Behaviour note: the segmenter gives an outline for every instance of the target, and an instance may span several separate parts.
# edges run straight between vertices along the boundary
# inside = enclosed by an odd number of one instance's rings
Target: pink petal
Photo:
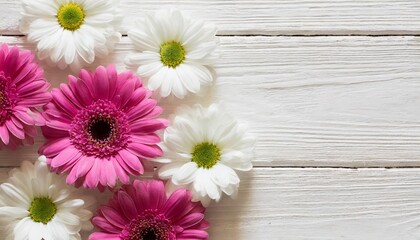
[[[52,168],[57,168],[67,164],[77,157],[80,156],[80,152],[72,146],[70,146],[61,151],[57,156],[52,159],[50,164]],[[59,144],[54,144],[57,145]]]
[[[84,69],[83,69],[80,71],[79,78],[80,79],[78,84],[82,83],[88,90],[93,98],[95,97],[95,93],[94,91],[95,87],[96,83],[95,85],[93,78],[94,80],[94,73],[91,74],[91,73]],[[102,66],[98,67],[99,68]]]
[[[103,185],[107,185],[110,187],[114,187],[116,184],[117,175],[115,170],[113,166],[113,160],[102,160],[103,162],[103,166],[102,170],[104,171],[101,173],[105,175],[105,181],[101,181],[102,186]]]
[[[112,208],[108,206],[104,206],[100,208],[100,210],[105,218],[113,225],[117,228],[122,229],[124,228],[127,223],[124,217],[123,219],[119,213],[118,213]]]
[[[149,199],[154,200],[149,203],[149,207],[153,209],[161,209],[164,205],[167,199],[164,185],[162,181],[152,180],[154,181],[149,182],[147,186],[147,190],[149,193]]]
[[[125,216],[129,219],[133,219],[137,217],[137,210],[134,202],[132,198],[124,191],[119,191],[117,194],[118,200],[120,204],[122,210]]]
[[[132,92],[133,93],[135,86],[135,82],[131,81],[126,81],[122,87],[118,90],[118,95],[119,95],[121,99],[120,102],[120,106],[121,108],[125,106],[125,105],[131,97]]]
[[[117,89],[118,79],[118,78],[117,72],[114,65],[112,64],[107,67],[107,68],[109,83],[109,90],[108,95],[109,99],[113,99],[114,96]]]
[[[204,214],[200,213],[194,213],[190,214],[181,219],[177,224],[178,225],[185,229],[188,228],[189,228],[201,223],[200,222],[204,219]]]
[[[86,175],[86,179],[87,178],[87,174],[85,173],[90,173],[90,170],[92,166],[92,161],[93,163],[94,159],[93,157],[85,156],[81,156],[75,165],[71,170],[66,180],[67,184],[71,184],[75,183],[78,178],[80,178]]]
[[[27,98],[21,100],[20,99],[18,103],[22,105],[25,105],[29,107],[33,107],[42,106],[49,102],[50,97],[49,93],[44,93],[42,94],[36,95],[35,97]]]
[[[133,183],[134,188],[136,189],[136,193],[135,202],[139,213],[143,212],[145,209],[149,209],[149,207],[154,200],[149,195],[149,193],[147,189],[147,183],[143,182],[139,180],[135,180]],[[166,194],[164,197],[165,197],[166,200]]]
[[[70,102],[63,94],[61,90],[57,89],[53,89],[51,93],[52,93],[53,99],[54,104],[61,109],[61,110],[65,112],[70,116],[74,116],[77,114],[78,110],[73,103]]]
[[[91,104],[93,100],[93,98],[90,91],[83,82],[79,80],[73,76],[70,75],[68,78],[69,80],[69,84],[70,88],[77,98],[81,104],[82,102],[84,106],[87,106]]]
[[[109,89],[109,82],[108,78],[107,71],[104,66],[101,66],[96,69],[95,74],[93,80],[94,85],[95,83],[95,89],[94,87],[95,95],[96,99],[108,99]]]
[[[119,234],[112,234],[99,232],[95,232],[89,236],[89,240],[121,240],[121,237],[120,239]]]
[[[59,130],[70,131],[68,130],[72,128],[71,127],[70,123],[68,123],[60,121],[55,120],[51,120],[46,123],[46,125],[49,127],[54,128]]]
[[[8,129],[13,135],[19,139],[23,139],[25,138],[25,134],[23,130],[24,129],[20,129],[11,121],[6,121],[5,125],[6,125]]]
[[[42,132],[45,138],[49,139],[60,138],[69,137],[69,133],[68,129],[64,130],[59,130],[48,127],[41,127]]]
[[[174,192],[169,198],[165,204],[162,210],[165,213],[166,217],[172,221],[175,221],[180,218],[184,216],[187,211],[190,210],[186,207],[190,204],[191,200],[191,197],[189,193],[184,189],[179,189]]]
[[[142,174],[144,173],[144,169],[139,158],[128,151],[126,150],[121,150],[119,153],[119,155],[124,162],[136,173],[138,174]]]
[[[167,124],[166,125],[167,122],[166,121],[162,121],[159,119],[147,119],[149,120],[144,120],[135,122],[130,125],[132,131],[138,133],[152,133],[161,129],[165,128]]]
[[[96,169],[92,169],[95,167],[97,168],[100,167],[99,162],[99,160],[94,158],[93,156],[89,156],[91,157],[86,157],[83,159],[75,166],[77,171],[76,175],[79,177],[85,176],[88,172],[89,174],[91,170],[95,172]],[[96,163],[96,167],[95,165]]]
[[[11,121],[15,124],[18,129],[23,129],[24,131],[23,127],[24,127],[22,123],[19,119],[14,116],[11,116]]]
[[[35,123],[34,119],[27,113],[27,109],[23,110],[25,111],[17,110],[15,108],[15,116],[19,119],[26,124],[30,125],[34,125]]]
[[[130,109],[127,113],[130,122],[134,122],[139,119],[142,118],[148,114],[153,111],[161,110],[157,107],[155,106],[157,105],[156,100],[150,99],[146,99],[148,100],[145,100],[136,106]]]
[[[130,99],[126,104],[124,107],[130,107],[138,105],[139,103],[145,99],[149,91],[147,89],[143,88],[137,88],[133,93]]]
[[[98,227],[104,230],[105,230],[110,233],[119,233],[121,230],[117,228],[116,228],[111,224],[104,218],[102,217],[97,216],[93,218],[92,219],[92,223],[94,224]]]
[[[39,149],[39,153],[47,156],[48,157],[52,157],[56,156],[62,151],[68,147],[69,147],[71,143],[69,138],[67,137],[63,138],[55,139],[46,143]]]
[[[114,169],[118,177],[122,183],[127,184],[129,183],[129,178],[126,172],[118,162],[117,159],[115,159],[112,161]]]
[[[10,76],[14,76],[15,70],[15,68],[17,65],[18,64],[19,52],[18,48],[15,46],[14,47],[10,49],[10,51],[7,55],[4,61],[6,63],[4,69],[6,74]]]
[[[70,88],[69,85],[65,84],[60,84],[60,88],[62,92],[70,102],[74,104],[78,109],[82,109],[83,107],[83,106],[76,97]]]
[[[18,75],[15,76],[12,81],[13,84],[18,85],[22,80],[26,80],[36,74],[37,70],[35,67],[34,69],[32,63],[31,65],[27,65],[22,69],[21,70]],[[28,57],[26,63],[27,64],[32,61],[32,59],[29,55]],[[21,62],[23,65],[25,61],[21,61]],[[42,73],[41,75],[43,75]]]
[[[187,229],[177,236],[177,239],[208,239],[208,234],[206,231],[202,230],[191,229]]]
[[[145,158],[154,158],[159,157],[163,155],[162,149],[159,146],[155,145],[138,144],[134,143],[129,143],[128,148],[129,150],[138,156]]]
[[[130,136],[130,140],[133,142],[143,144],[156,144],[161,142],[161,141],[160,137],[156,134],[154,133],[150,133],[152,134],[144,135],[134,135]]]
[[[88,166],[92,163],[89,161],[94,161],[92,168],[88,172],[86,175],[86,178],[84,183],[84,187],[90,188],[94,188],[97,187],[98,183],[99,183],[101,167],[100,164],[101,160],[93,157],[89,157],[89,159],[85,159],[84,161]],[[82,168],[85,170],[88,168],[86,167],[87,168]]]
[[[7,145],[8,145],[10,140],[9,135],[9,131],[8,131],[6,126],[4,125],[2,126],[0,126],[0,138],[6,146]]]

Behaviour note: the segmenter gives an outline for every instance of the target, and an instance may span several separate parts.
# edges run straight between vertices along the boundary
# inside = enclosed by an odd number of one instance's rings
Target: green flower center
[[[203,142],[203,143],[196,145],[193,150],[192,157],[192,161],[196,163],[197,163],[198,167],[210,169],[212,167],[219,161],[221,156],[221,152],[219,148],[214,144],[206,142]]]
[[[83,11],[82,7],[74,3],[67,3],[69,4],[62,5],[59,9],[57,14],[57,18],[59,23],[63,28],[67,30],[74,31],[80,28],[84,21],[85,15],[84,11]]]
[[[46,224],[52,220],[52,219],[55,215],[57,211],[57,207],[56,206],[49,197],[43,197],[41,198],[36,198],[33,200],[29,209],[29,215],[34,222],[40,222]]]
[[[171,41],[169,42],[163,43],[160,48],[161,63],[162,62],[166,66],[174,68],[181,64],[185,59],[185,57],[186,53],[184,48],[179,42]]]

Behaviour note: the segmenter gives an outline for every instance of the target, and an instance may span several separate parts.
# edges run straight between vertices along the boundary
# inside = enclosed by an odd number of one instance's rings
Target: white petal
[[[28,216],[28,210],[20,207],[16,207],[2,206],[4,207],[0,207],[0,218],[3,219],[22,219],[27,216]]]
[[[195,177],[195,174],[197,170],[197,164],[194,162],[189,162],[185,164],[173,175],[172,180],[176,185],[185,185],[190,183],[194,181]]]
[[[14,231],[15,238],[16,240],[20,240],[27,239],[32,228],[36,223],[35,223],[28,217],[27,217],[18,222],[18,223],[15,227],[13,233]]]
[[[174,163],[172,164],[168,164],[164,165],[160,168],[159,169],[158,173],[160,178],[165,179],[167,179],[173,176],[179,169],[184,164],[180,163]]]
[[[25,192],[24,192],[20,189],[17,188],[13,185],[9,183],[4,183],[0,185],[1,190],[7,195],[11,198],[15,200],[19,207],[20,206],[29,206],[29,205],[31,201]]]
[[[200,83],[199,79],[195,76],[194,67],[193,65],[184,63],[184,64],[179,65],[177,68],[177,72],[180,80],[188,91],[192,92],[193,93],[198,93],[200,90]]]
[[[204,186],[206,194],[212,199],[219,201],[221,196],[221,189],[213,182],[211,178],[211,174],[209,170],[204,170],[203,172],[202,183]]]
[[[159,52],[161,43],[152,38],[150,34],[147,33],[141,29],[134,29],[128,32],[128,36],[133,42],[136,49],[136,50],[143,51],[148,51]]]
[[[75,48],[77,52],[78,56],[80,56],[83,60],[85,62],[90,65],[95,59],[94,44],[93,39],[88,37],[84,37],[80,31],[75,31],[73,35],[74,39]]]
[[[69,32],[70,31],[64,30],[58,32],[59,36],[57,40],[58,41],[55,47],[51,53],[50,58],[52,62],[56,63],[60,61],[63,58],[64,54],[65,47],[67,39],[65,38],[68,36]]]
[[[73,63],[76,57],[76,49],[73,36],[74,36],[72,32],[71,35],[71,39],[68,39],[66,47],[64,54],[65,63],[69,65]]]
[[[252,169],[252,164],[251,159],[252,161],[252,155],[247,155],[244,153],[240,151],[228,151],[230,152],[223,153],[221,157],[221,162],[226,165],[232,168],[242,171],[248,171]]]
[[[59,209],[68,208],[72,209],[81,207],[86,203],[81,199],[71,199],[73,200],[69,200],[62,203],[58,206]]]
[[[232,184],[222,188],[222,190],[224,193],[232,198],[236,198],[237,192],[238,192],[239,184]]]
[[[44,236],[45,235],[43,229],[43,224],[41,223],[33,223],[31,230],[29,234],[29,240],[36,240],[45,239]]]
[[[67,212],[58,212],[55,217],[56,221],[60,223],[62,223],[63,226],[66,227],[67,231],[68,232],[72,234],[79,232],[81,229],[81,224],[79,217],[74,214]]]
[[[148,80],[148,88],[151,90],[156,90],[160,88],[161,88],[162,85],[167,84],[165,81],[167,81],[167,77],[169,69],[166,67],[162,67],[155,75],[151,76]],[[169,93],[166,95],[166,96],[169,95]],[[165,96],[162,95],[164,98]],[[139,75],[141,75],[140,72]],[[171,88],[167,89],[170,90],[170,89]]]
[[[152,76],[158,73],[159,70],[164,67],[163,64],[159,61],[154,61],[154,62],[143,64],[141,64],[138,68],[137,72],[138,72],[140,76],[148,76],[146,77]]]
[[[38,41],[45,38],[49,38],[54,35],[58,32],[63,30],[59,25],[54,19],[48,19],[40,18],[42,19],[37,19],[32,22],[30,26],[30,31],[28,35],[28,40],[37,42]]]
[[[210,170],[212,179],[218,185],[222,187],[225,187],[232,184],[237,184],[241,181],[235,171],[221,163],[217,163],[217,164],[213,166]]]
[[[103,13],[99,14],[86,16],[85,21],[86,24],[97,25],[95,26],[107,25],[111,22],[113,21],[113,14],[111,13]]]
[[[57,5],[55,1],[40,1],[24,0],[22,1],[22,5],[24,10],[24,14],[35,15],[33,16],[41,17],[50,16],[54,16],[57,14],[58,8],[58,3]]]
[[[70,237],[69,234],[62,234],[67,232],[65,227],[60,223],[53,221],[52,221],[47,224],[47,228],[51,234],[52,239],[54,240],[58,239],[63,240],[69,240]]]
[[[204,85],[209,85],[213,80],[213,76],[209,69],[209,68],[206,67],[199,64],[197,64],[193,63],[194,67],[195,68],[191,68],[195,77],[200,80],[200,83]]]

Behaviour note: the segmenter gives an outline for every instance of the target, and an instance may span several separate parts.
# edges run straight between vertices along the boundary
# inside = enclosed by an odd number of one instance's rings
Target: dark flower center
[[[109,138],[113,129],[113,124],[111,119],[93,119],[89,127],[89,131],[91,134],[93,139],[101,141],[105,140]]]
[[[152,229],[148,229],[150,230],[146,230],[142,237],[142,240],[157,240],[157,237],[155,231]]]
[[[126,115],[121,111],[112,103],[106,100],[99,100],[91,105],[80,111],[75,117],[72,123],[72,128],[70,133],[72,144],[78,149],[87,155],[102,158],[113,156],[126,146],[128,142],[127,134],[129,134],[129,127]]]
[[[144,212],[134,219],[125,227],[120,236],[121,240],[176,240],[176,235],[175,230],[169,221],[163,214],[157,214],[156,210],[149,209]]]
[[[15,86],[11,84],[11,80],[10,77],[5,77],[4,72],[0,71],[0,126],[4,124],[6,120],[8,120],[12,115],[14,106],[16,105],[16,100],[17,96],[16,92],[16,88]]]

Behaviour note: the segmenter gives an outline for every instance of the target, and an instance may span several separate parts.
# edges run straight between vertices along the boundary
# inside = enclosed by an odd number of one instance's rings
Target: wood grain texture
[[[207,219],[211,222],[210,239],[221,240],[252,240],[259,239],[282,240],[356,240],[416,240],[420,238],[420,211],[419,207],[420,191],[420,169],[360,169],[356,170],[342,169],[325,169],[268,168],[264,169],[255,169],[251,172],[243,175],[238,198],[234,200],[225,198],[218,204],[214,204],[207,209]],[[110,193],[100,194],[96,193],[97,199],[102,202],[106,202]],[[0,169],[0,182],[5,181],[5,169]]]
[[[420,107],[420,37],[414,37],[253,37],[222,37],[221,44],[222,58],[216,66],[218,77],[215,85],[203,97],[191,97],[181,101],[173,100],[165,100],[160,103],[165,107],[165,114],[169,115],[177,105],[184,104],[222,102],[226,109],[242,121],[249,123],[251,131],[258,137],[255,162],[255,166],[331,166],[364,167],[420,166],[418,158],[420,154]],[[0,151],[0,165],[5,166],[15,166],[20,160],[35,157],[37,146],[25,148],[16,152]],[[91,68],[101,64],[117,63],[117,68],[124,70],[123,58],[132,51],[132,44],[125,38],[117,47],[114,55],[96,62]],[[46,66],[46,76],[56,87],[61,82],[65,82],[68,71],[57,71]],[[22,37],[0,37],[0,41],[14,43],[28,49],[33,49],[32,45],[25,43]],[[39,137],[37,145],[43,141]]]
[[[363,34],[373,35],[396,34],[420,34],[420,1],[416,0],[342,0],[336,1],[314,0],[297,1],[293,0],[169,0],[153,0],[122,0],[121,5],[126,17],[121,28],[123,33],[132,26],[133,20],[146,11],[153,11],[160,8],[176,7],[204,19],[217,24],[220,30],[218,34],[227,35],[246,35],[250,34],[285,35],[318,35],[323,34],[334,35]],[[21,9],[19,0],[0,0],[0,34],[19,35],[18,27]]]

